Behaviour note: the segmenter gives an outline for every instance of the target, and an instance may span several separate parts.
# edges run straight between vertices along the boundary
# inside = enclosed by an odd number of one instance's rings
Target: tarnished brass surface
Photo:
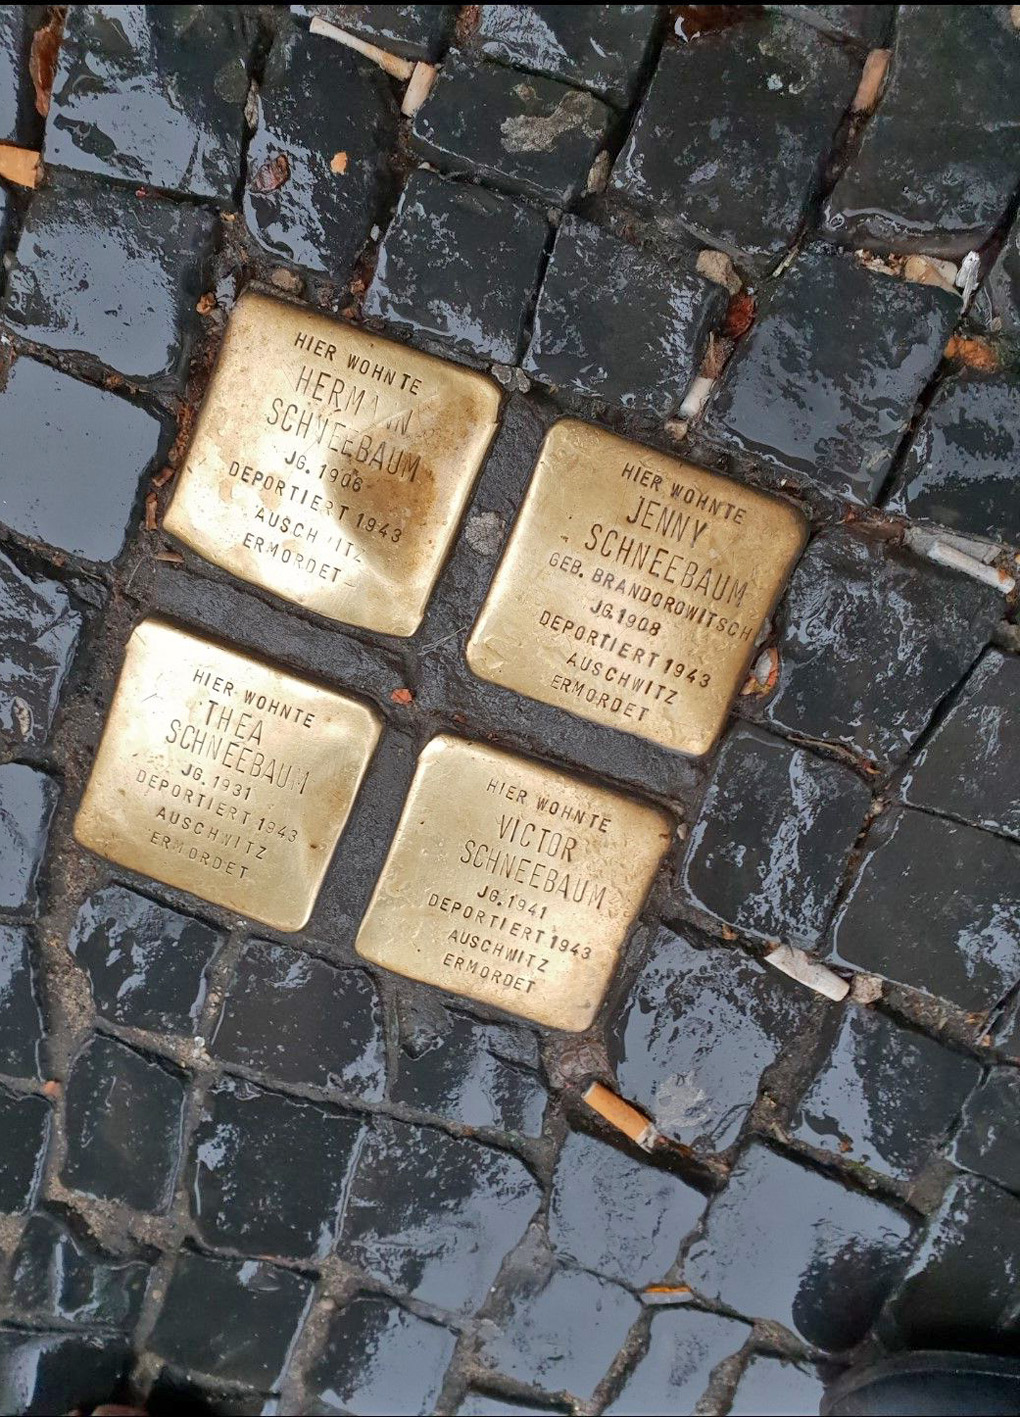
[[[299,930],[308,918],[380,732],[380,721],[367,706],[152,618],[139,625],[128,640],[125,661],[90,778],[73,828],[76,839],[84,846],[131,869],[282,930]]]
[[[627,933],[640,908],[671,837],[672,824],[665,812],[518,756],[452,737],[438,736],[422,752],[397,831],[355,945],[360,955],[396,972],[559,1029],[576,1032],[590,1025],[603,997]]]
[[[499,402],[497,385],[482,376],[287,303],[248,293],[233,312],[175,496],[165,518],[164,528],[210,561],[289,600],[340,621],[400,636],[412,635],[419,624],[495,428]]]
[[[749,665],[757,634],[776,601],[807,537],[805,520],[786,503],[576,420],[561,420],[549,431],[512,537],[467,645],[467,660],[477,676],[581,716],[692,755],[702,755],[712,747]]]

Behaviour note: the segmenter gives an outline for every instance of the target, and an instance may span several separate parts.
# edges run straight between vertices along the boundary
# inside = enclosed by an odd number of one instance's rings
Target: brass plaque
[[[467,660],[477,676],[588,719],[652,740],[688,755],[703,755],[713,746],[748,668],[758,634],[803,547],[807,529],[803,517],[786,503],[586,424],[563,419],[548,433],[516,526],[467,646]]]
[[[532,761],[475,743],[440,735],[422,752],[391,849],[357,938],[356,949],[364,957],[398,973],[568,1032],[589,1027],[604,995],[622,945],[671,839],[672,822],[664,812]]]
[[[289,304],[251,293],[243,295],[233,312],[175,496],[164,520],[165,529],[211,562],[286,599],[333,619],[403,637],[417,629],[494,431],[499,407],[499,389],[488,378]]]
[[[94,852],[138,872],[284,931],[300,930],[306,922],[380,733],[378,716],[362,704],[156,619],[139,624],[128,641],[125,661],[90,778],[73,827],[77,841]]]

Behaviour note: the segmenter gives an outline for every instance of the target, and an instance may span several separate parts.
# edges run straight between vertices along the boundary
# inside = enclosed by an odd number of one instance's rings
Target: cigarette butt
[[[352,49],[373,61],[394,78],[407,82],[412,76],[415,66],[411,61],[405,60],[363,40],[353,34],[316,15],[311,21],[310,26],[311,33],[327,37]]]
[[[434,84],[437,74],[437,67],[423,62],[416,63],[401,104],[401,114],[409,117],[415,114],[427,98]]]
[[[646,1150],[652,1150],[658,1135],[657,1130],[647,1116],[597,1081],[591,1085],[585,1093],[583,1099],[587,1105],[636,1144]]]

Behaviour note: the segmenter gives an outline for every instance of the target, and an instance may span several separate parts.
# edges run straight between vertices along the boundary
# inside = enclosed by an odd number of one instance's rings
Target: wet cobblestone
[[[1013,433],[1020,303],[1013,22],[1008,7],[730,7],[447,6],[83,7],[68,10],[49,115],[27,60],[43,7],[0,10],[0,140],[43,151],[37,187],[0,186],[0,908],[0,1409],[63,1412],[116,1395],[152,1410],[534,1412],[816,1410],[820,1387],[849,1362],[911,1344],[1016,1345],[1020,1205],[1014,1171],[1020,1020],[1013,708],[1017,658]],[[318,617],[182,550],[160,527],[235,297],[250,288],[480,369],[504,390],[497,432],[417,634],[401,640]],[[805,553],[750,655],[751,675],[713,752],[695,760],[476,679],[463,657],[546,432],[564,413],[706,467],[795,503],[810,527]],[[372,704],[384,731],[306,930],[287,935],[93,856],[74,844],[73,825],[129,633],[153,613]],[[438,732],[493,744],[665,808],[676,833],[591,1029],[565,1035],[374,968],[353,947],[422,749]],[[400,114],[408,83],[308,27],[316,14],[439,76],[417,114]],[[636,1146],[582,1099],[596,1080],[644,1112],[651,1126]],[[895,47],[886,87],[853,97],[871,48]],[[972,305],[935,257],[971,251]],[[896,201],[876,200],[895,167]],[[839,996],[824,999],[779,963]],[[585,515],[583,486],[563,499]]]

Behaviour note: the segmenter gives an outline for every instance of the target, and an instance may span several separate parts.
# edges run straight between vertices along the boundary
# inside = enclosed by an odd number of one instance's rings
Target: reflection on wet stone
[[[968,1100],[963,1112],[961,1126],[953,1144],[952,1155],[957,1165],[1015,1191],[1020,1189],[1020,1074],[1012,1068],[998,1068],[992,1070]]]
[[[17,763],[0,765],[0,908],[35,913],[37,905],[37,879],[45,851],[50,823],[59,793],[59,786],[51,777],[29,766]]]
[[[683,1239],[696,1226],[706,1205],[703,1195],[674,1175],[582,1133],[571,1133],[562,1147],[554,1176],[549,1221],[549,1238],[557,1253],[585,1268],[638,1288],[662,1278],[673,1264]]]
[[[774,1319],[823,1351],[841,1351],[854,1345],[865,1333],[910,1253],[911,1226],[898,1211],[755,1144],[742,1156],[723,1191],[710,1207],[703,1238],[695,1242],[684,1265],[684,1278],[699,1293],[753,1317]]]
[[[81,906],[68,940],[68,947],[88,976],[97,1011],[105,1018],[127,1026],[159,1032],[193,1034],[206,994],[208,969],[223,937],[206,925],[114,884],[93,894]]]
[[[1001,1001],[1020,978],[1020,846],[984,832],[910,809],[887,809],[869,835],[859,874],[832,927],[833,960],[948,999],[961,1009],[985,1012]]]
[[[455,1312],[474,1310],[484,1299],[506,1254],[517,1244],[541,1199],[541,1190],[522,1163],[505,1152],[435,1130],[379,1118],[361,1150],[347,1204],[338,1253],[378,1279],[428,1303]]]
[[[58,582],[22,572],[13,562],[0,553],[0,739],[12,747],[22,744],[37,747],[46,739],[54,717],[62,685],[74,655],[83,619],[63,587]]]
[[[140,1210],[163,1214],[169,1207],[180,1158],[185,1079],[171,1064],[139,1052],[111,1038],[95,1034],[74,1061],[66,1086],[67,1151],[61,1173],[62,1184],[97,1199],[121,1202]],[[144,1128],[138,1125],[139,1116],[145,1118]]]
[[[182,1249],[179,1255],[149,1343],[154,1353],[189,1370],[215,1374],[220,1381],[246,1383],[260,1391],[271,1391],[278,1385],[312,1296],[312,1281],[293,1272],[257,1260],[219,1260]]]
[[[964,12],[961,6],[900,5],[890,75],[880,106],[865,128],[861,145],[838,182],[825,210],[828,234],[850,246],[958,257],[984,245],[1006,210],[1020,177],[1020,54],[1008,7],[986,6]]]
[[[34,975],[31,936],[25,928],[0,924],[0,1073],[31,1078],[39,1076],[40,1052],[43,1040],[43,1022]]]
[[[688,272],[672,268],[594,225],[567,214],[561,223],[539,295],[531,342],[521,367],[538,382],[663,418],[675,410],[698,368],[712,327],[719,325],[727,307],[725,291],[693,272],[693,252]]]
[[[216,220],[200,209],[71,176],[38,191],[29,208],[8,280],[3,312],[7,323],[29,339],[55,350],[88,353],[129,378],[143,380],[165,377],[179,384],[184,377],[187,355],[196,324],[195,305],[203,291]]]
[[[825,1063],[799,1104],[791,1122],[792,1135],[802,1141],[901,1180],[910,1180],[925,1164],[953,1123],[962,1104],[981,1076],[979,1064],[947,1050],[923,1035],[900,1028],[880,1014],[848,1005],[842,1015],[839,1034]]]
[[[718,1315],[688,1308],[678,1308],[653,1314],[647,1350],[625,1381],[616,1398],[605,1410],[609,1414],[644,1414],[693,1412],[708,1386],[714,1367],[743,1347],[752,1332],[748,1324]]]
[[[900,761],[925,729],[942,700],[958,684],[986,644],[1004,608],[1001,593],[972,579],[916,560],[893,546],[837,529],[817,537],[805,553],[778,612],[779,678],[764,712],[769,723],[794,735],[840,744],[856,755],[885,766]]]
[[[954,1180],[931,1218],[912,1262],[882,1321],[882,1339],[893,1347],[984,1348],[1000,1345],[1004,1339],[1014,1344],[1018,1328],[1015,1255],[1020,1251],[1020,1200],[987,1181],[970,1175]]]
[[[1020,721],[1015,710],[1020,694],[1020,658],[989,650],[978,664],[949,711],[913,761],[900,789],[903,800],[913,806],[930,809],[1020,839]]]
[[[520,75],[495,64],[468,64],[454,51],[446,57],[435,86],[414,120],[412,132],[415,149],[440,170],[476,174],[495,186],[565,206],[580,195],[612,117],[611,110],[590,95],[540,77]]]
[[[698,757],[716,741],[751,657],[758,632],[770,612],[803,545],[806,525],[790,505],[571,418],[558,421],[547,435],[521,512],[465,651],[468,665],[479,677],[586,718]],[[583,500],[576,495],[579,477],[586,487]]]
[[[894,6],[884,4],[809,5],[796,4],[792,5],[765,5],[766,10],[783,12],[794,16],[800,21],[834,37],[852,39],[872,47],[879,45],[887,38]]]
[[[615,6],[595,5],[541,6],[515,4],[482,6],[478,33],[484,54],[512,67],[545,74],[581,88],[587,88],[620,107],[627,106],[648,53],[658,18],[656,5]]]
[[[248,90],[246,64],[251,42],[243,7],[170,5],[120,6],[72,6],[65,25],[47,130],[45,158],[51,164],[231,203],[240,174],[243,112]]]
[[[226,993],[224,1005],[208,1047],[214,1056],[228,1063],[240,1064],[286,1082],[351,1092],[364,1099],[380,1099],[386,1082],[381,1009],[377,992],[367,975],[358,969],[339,968],[290,947],[255,941],[245,945]]]
[[[33,23],[37,18],[36,7],[25,5],[8,5],[0,8],[0,143],[11,143],[23,146],[31,146],[37,121],[32,101],[29,73],[29,60]]]
[[[921,392],[935,372],[960,309],[958,297],[931,286],[921,286],[868,270],[853,259],[814,245],[803,250],[763,301],[754,325],[725,370],[706,415],[706,434],[728,449],[766,463],[783,473],[800,475],[825,491],[868,505],[880,491]]]
[[[62,1333],[40,1333],[0,1330],[0,1410],[19,1414],[23,1417],[47,1417],[51,1414],[90,1409],[107,1401],[127,1372],[131,1356],[127,1342],[104,1335],[93,1336]]]
[[[423,1009],[419,1017],[403,1027],[395,1079],[390,1093],[393,1100],[474,1128],[487,1128],[534,1137],[540,1136],[548,1093],[540,1077],[538,1046],[534,1035],[502,1024],[481,1023],[437,1005],[428,1013]]]
[[[41,1176],[50,1134],[51,1110],[45,1099],[36,1095],[15,1094],[0,1084],[0,1134],[3,1138],[3,1145],[0,1149],[0,1213],[22,1213],[29,1210],[33,1203]]]
[[[362,1134],[361,1121],[332,1109],[264,1090],[241,1080],[225,1077],[210,1090],[195,1134],[189,1183],[197,1229],[207,1244],[250,1253],[322,1260],[332,1247],[344,1194]]]
[[[407,637],[416,630],[496,426],[500,391],[490,380],[314,313],[249,293],[236,306],[164,527],[213,563],[326,617]]]
[[[656,73],[629,138],[615,165],[611,186],[628,202],[723,249],[752,274],[765,275],[794,241],[819,180],[820,168],[859,81],[860,60],[848,51],[831,44],[788,16],[791,7],[783,6],[784,14],[733,26],[662,51]]]
[[[360,703],[151,618],[132,632],[111,710],[74,827],[75,839],[98,854],[286,931],[305,925],[380,731],[376,713]]]
[[[885,504],[886,510],[946,526],[956,532],[1016,543],[1020,540],[1020,520],[1015,493],[1015,470],[1020,454],[1020,388],[1013,374],[987,374],[966,370],[941,385],[920,424],[892,494]]]
[[[129,1329],[136,1323],[148,1279],[149,1265],[143,1261],[118,1259],[59,1221],[55,1216],[41,1211],[30,1217],[15,1251],[10,1278],[10,1298],[19,1309],[39,1320],[54,1319],[70,1323]]]
[[[805,1364],[789,1362],[776,1357],[756,1354],[751,1358],[738,1383],[729,1411],[729,1417],[786,1417],[817,1417],[825,1385],[817,1371]],[[839,7],[844,8],[871,9],[881,7]]]
[[[378,318],[457,351],[504,364],[516,363],[523,338],[525,314],[536,285],[547,233],[545,217],[511,197],[443,179],[420,169],[411,174],[383,242],[373,280],[365,299],[364,314]]]
[[[312,1366],[307,1382],[313,1400],[307,1411],[314,1414],[375,1413],[429,1414],[435,1411],[445,1373],[456,1345],[455,1332],[412,1314],[382,1296],[357,1295],[331,1319],[324,1348]]]
[[[94,561],[111,561],[120,553],[136,504],[142,477],[157,455],[162,437],[160,422],[154,415],[105,390],[86,385],[24,355],[18,358],[0,395],[0,521],[20,535]],[[31,427],[32,438],[24,438],[25,427]]]
[[[636,1299],[623,1287],[570,1266],[546,1265],[543,1270],[533,1267],[529,1275],[504,1303],[497,1319],[483,1323],[480,1362],[503,1375],[553,1393],[565,1392],[582,1401],[590,1399],[642,1310]]]
[[[850,770],[753,729],[737,729],[725,741],[691,835],[682,877],[685,890],[698,906],[749,936],[811,948],[817,943],[828,920],[850,851],[872,799],[865,785]]]
[[[256,240],[275,255],[338,280],[347,279],[380,209],[387,172],[386,157],[396,138],[396,112],[386,79],[374,65],[324,38],[285,23],[273,43],[256,100],[257,123],[248,149],[244,217]]]
[[[670,839],[671,822],[662,811],[535,762],[454,737],[438,736],[422,752],[395,837],[355,943],[359,955],[398,973],[573,1033],[588,1028],[597,1012],[628,931],[643,902]]]
[[[731,948],[697,949],[681,937],[663,928],[651,943],[631,993],[609,1025],[609,1054],[621,1094],[647,1110],[660,1129],[684,1144],[715,1152],[732,1145],[757,1095],[761,1074],[795,1043],[828,1007],[803,987]]]

